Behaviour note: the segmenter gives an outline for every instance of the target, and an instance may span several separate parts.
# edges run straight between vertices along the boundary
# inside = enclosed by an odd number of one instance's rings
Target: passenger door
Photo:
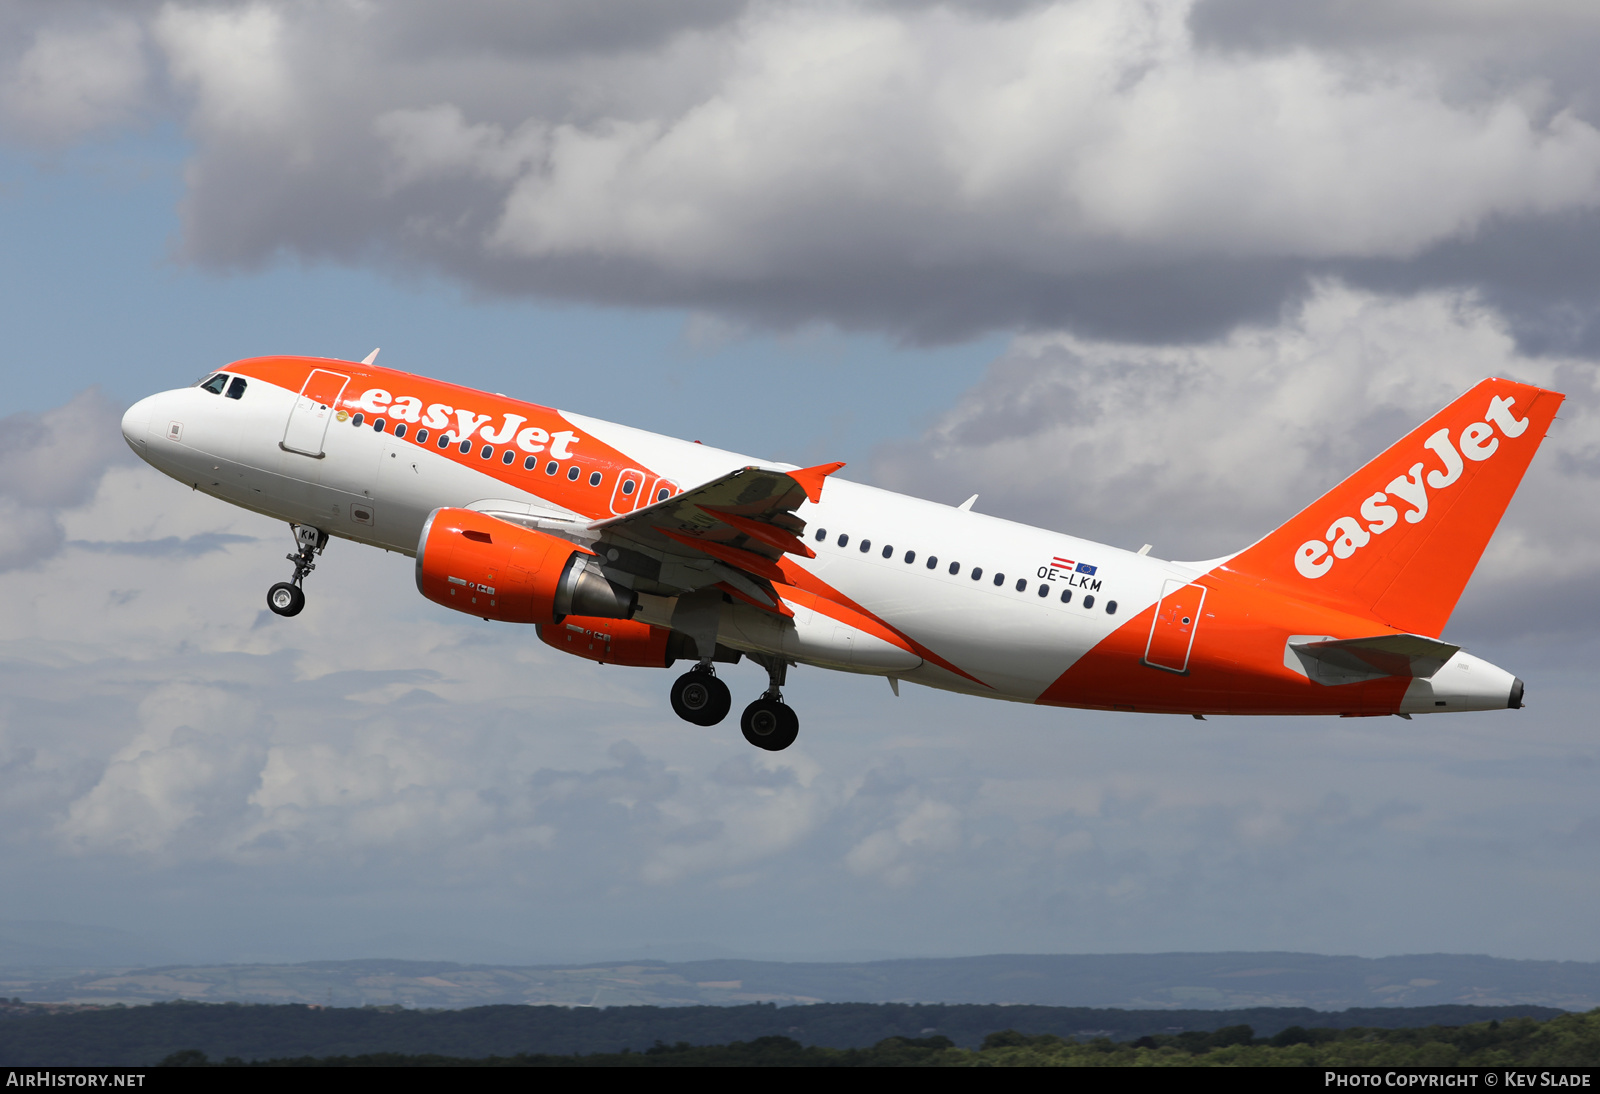
[[[308,377],[291,410],[281,445],[284,450],[320,459],[324,456],[323,448],[324,440],[338,400],[349,379],[346,375],[315,368]]]
[[[1163,595],[1157,607],[1143,661],[1148,666],[1185,675],[1207,590],[1203,586],[1185,583],[1179,580],[1169,580],[1165,583]]]

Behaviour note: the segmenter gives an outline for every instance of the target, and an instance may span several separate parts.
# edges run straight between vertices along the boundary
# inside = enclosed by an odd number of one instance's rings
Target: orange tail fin
[[[1255,582],[1271,581],[1293,596],[1369,616],[1402,631],[1431,636],[1441,632],[1565,396],[1558,393],[1501,379],[1482,381],[1320,499],[1224,565],[1223,570]]]

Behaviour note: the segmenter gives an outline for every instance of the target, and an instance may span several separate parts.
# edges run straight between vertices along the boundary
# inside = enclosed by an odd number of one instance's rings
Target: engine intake
[[[466,509],[442,508],[434,511],[423,526],[416,555],[416,579],[420,593],[431,601],[465,613],[506,622],[544,624],[558,623],[568,614],[627,620],[637,608],[637,594],[606,579],[590,552],[563,539]]]

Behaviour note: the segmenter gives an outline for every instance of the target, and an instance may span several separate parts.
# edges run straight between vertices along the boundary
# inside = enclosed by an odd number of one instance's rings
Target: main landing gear
[[[676,680],[672,687],[670,697],[673,710],[681,718],[697,725],[708,726],[718,724],[731,709],[731,695],[726,684],[716,677],[710,664],[701,664]]]
[[[294,573],[291,581],[274,584],[268,591],[267,600],[269,609],[280,616],[291,617],[300,613],[305,604],[305,596],[301,586],[304,579],[315,567],[313,557],[324,549],[328,540],[328,534],[310,526],[291,525],[296,537],[297,553],[286,555],[286,559],[294,563]]]
[[[768,670],[769,689],[745,709],[740,718],[742,734],[750,743],[768,751],[780,751],[790,746],[797,738],[799,726],[797,713],[783,702],[780,689],[786,678],[787,662],[778,657],[750,654],[751,658]],[[726,684],[716,677],[710,664],[700,664],[676,680],[671,691],[672,708],[682,718],[697,725],[708,726],[720,723],[731,709],[731,696]]]

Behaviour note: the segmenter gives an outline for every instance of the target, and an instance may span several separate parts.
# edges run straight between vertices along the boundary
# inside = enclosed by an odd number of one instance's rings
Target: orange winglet
[[[719,582],[713,587],[728,594],[737,599],[762,610],[789,618],[793,618],[795,612],[784,601],[781,597],[776,599],[775,605],[764,604],[725,582]]]
[[[815,558],[815,552],[796,536],[782,528],[744,516],[724,511],[723,507],[697,505],[696,507],[750,537],[785,553],[800,555],[807,558]]]
[[[657,527],[656,531],[665,536],[745,571],[775,581],[785,581],[784,573],[771,560],[748,551],[663,528]]]
[[[824,480],[830,475],[847,465],[843,462],[837,462],[786,472],[786,474],[803,488],[811,502],[815,504],[819,502]]]

